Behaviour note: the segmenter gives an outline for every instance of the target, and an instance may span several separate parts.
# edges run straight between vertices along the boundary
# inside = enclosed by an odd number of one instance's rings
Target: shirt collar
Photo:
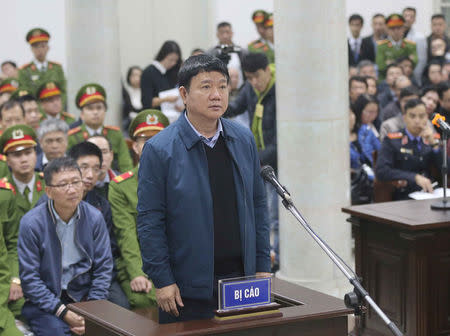
[[[412,141],[416,139],[420,144],[421,139],[421,136],[414,136],[409,132],[407,128],[405,128],[406,133],[409,139],[410,140]]]
[[[24,191],[26,186],[28,186],[30,190],[30,193],[32,193],[34,189],[35,179],[35,175],[34,173],[32,178],[29,183],[24,183],[15,178],[14,174],[12,174],[12,176],[13,180],[17,187],[20,193],[23,194]]]
[[[49,162],[45,154],[46,153],[43,153],[42,160],[42,165],[45,165]]]
[[[400,47],[403,41],[401,38],[400,40],[396,42],[389,36],[388,35],[388,39],[392,44],[392,45],[396,47]]]
[[[155,60],[151,63],[164,75],[166,73],[167,69],[159,62]]]
[[[86,129],[90,136],[92,136],[97,133],[97,134],[101,134],[102,128],[103,127],[101,127],[97,129],[93,129],[89,127],[85,124]]]
[[[96,186],[98,187],[102,187],[107,183],[109,183],[111,179],[110,176],[109,172],[106,172],[104,179],[100,181],[97,181]]]
[[[39,70],[41,71],[43,67],[44,68],[46,69],[48,66],[48,62],[46,59],[44,62],[40,62],[36,59],[33,60],[33,61],[38,69]]]
[[[53,214],[55,218],[57,223],[62,223],[68,225],[72,223],[75,219],[79,219],[79,204],[77,207],[74,214],[69,220],[67,223],[62,220],[56,211],[54,207],[54,203],[53,200],[49,200],[50,202],[50,207]]]
[[[204,143],[211,148],[213,148],[217,141],[221,133],[223,133],[223,129],[222,124],[220,119],[218,119],[218,125],[217,130],[214,136],[210,138],[205,137],[200,133],[198,131],[192,124],[187,116],[187,114],[185,111],[184,116],[186,120],[190,126],[194,131],[196,134],[202,141]]]

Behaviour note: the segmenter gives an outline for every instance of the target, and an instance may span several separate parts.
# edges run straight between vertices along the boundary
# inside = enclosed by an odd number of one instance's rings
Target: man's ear
[[[53,199],[51,195],[51,187],[45,186],[45,191],[49,199]]]
[[[185,106],[186,104],[186,100],[188,92],[186,88],[184,86],[180,86],[179,88],[179,92],[184,104]]]

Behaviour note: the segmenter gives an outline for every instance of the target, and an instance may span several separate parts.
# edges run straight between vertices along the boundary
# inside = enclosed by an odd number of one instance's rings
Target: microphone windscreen
[[[269,165],[266,165],[262,167],[260,171],[260,175],[266,180],[268,179],[270,175],[274,174],[274,172],[273,168]]]

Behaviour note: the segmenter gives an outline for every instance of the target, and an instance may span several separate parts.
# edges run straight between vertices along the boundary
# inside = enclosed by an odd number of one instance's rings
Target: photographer
[[[230,23],[226,22],[222,22],[217,25],[217,30],[216,35],[218,39],[218,45],[208,50],[207,53],[211,55],[219,58],[226,63],[229,70],[234,69],[238,70],[239,75],[238,86],[236,87],[240,88],[243,85],[245,80],[245,76],[243,72],[241,64],[242,64],[243,57],[247,54],[247,50],[241,47],[234,44],[232,40],[233,36],[232,28]]]

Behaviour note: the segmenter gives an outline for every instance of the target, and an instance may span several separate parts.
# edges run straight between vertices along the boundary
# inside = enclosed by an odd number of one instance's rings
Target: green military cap
[[[56,82],[52,81],[46,81],[38,88],[37,95],[38,99],[42,100],[48,98],[55,96],[59,96],[61,95],[61,91],[58,84]]]
[[[26,37],[26,41],[31,45],[38,42],[47,42],[50,38],[50,34],[45,30],[41,28],[33,28],[27,33]]]
[[[0,94],[5,93],[12,93],[18,89],[19,85],[18,79],[9,77],[0,82]]]
[[[273,22],[274,24],[273,17],[273,13],[267,13],[266,17],[263,24],[264,26],[264,27],[268,28],[269,27],[273,27]]]
[[[77,107],[81,109],[84,106],[93,102],[100,101],[106,103],[106,93],[104,88],[100,85],[96,83],[90,83],[81,87],[78,92],[76,96],[76,100],[75,102]]]
[[[5,130],[0,138],[0,147],[1,151],[5,154],[12,152],[20,151],[27,148],[31,147],[35,147],[37,144],[37,137],[35,131],[30,127],[26,125],[19,124],[10,127]]]
[[[252,15],[252,19],[255,24],[263,24],[266,19],[267,15],[267,12],[263,10],[255,10]]]
[[[394,13],[394,14],[389,15],[386,20],[386,24],[388,28],[398,27],[402,27],[404,25],[405,21],[404,17],[402,15]]]
[[[11,99],[20,100],[21,98],[30,96],[31,97],[34,99],[35,99],[34,95],[29,91],[25,88],[19,86],[19,88],[12,93],[11,98]]]
[[[153,136],[156,130],[158,132],[165,128],[169,125],[169,120],[161,111],[153,109],[147,109],[138,113],[131,123],[129,127],[129,134],[130,138],[134,139],[141,136],[146,137]]]

